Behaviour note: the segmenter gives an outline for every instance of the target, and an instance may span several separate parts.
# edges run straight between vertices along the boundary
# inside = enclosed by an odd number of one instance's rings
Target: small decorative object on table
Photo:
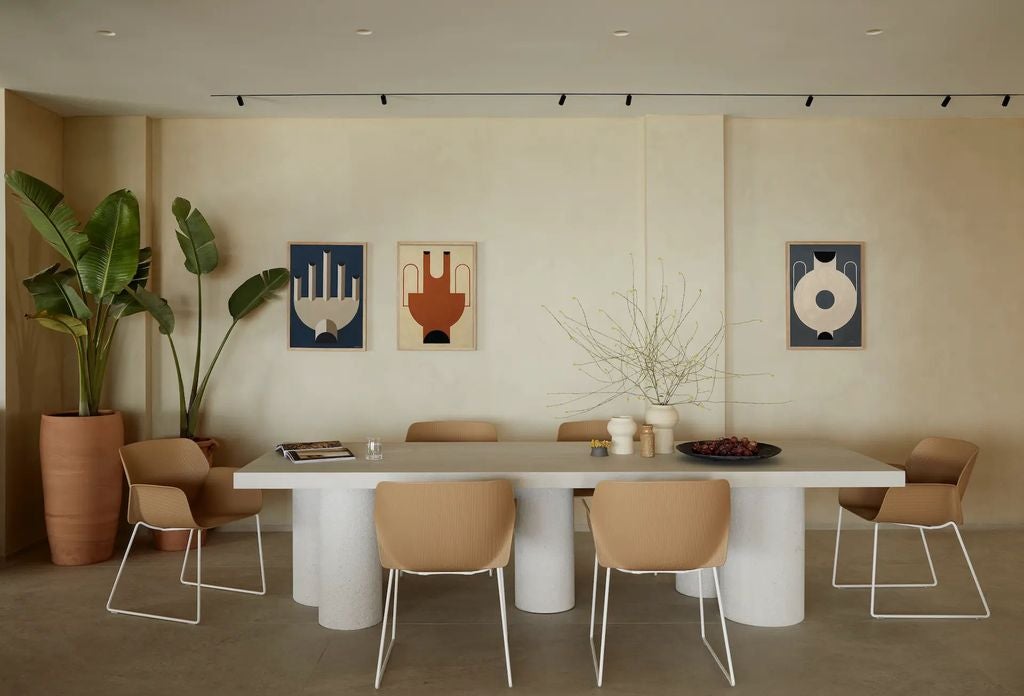
[[[383,459],[382,442],[380,438],[376,437],[370,437],[367,441],[367,454],[366,459],[372,461],[378,461]]]
[[[655,456],[655,427],[649,424],[640,425],[639,431],[640,453],[641,457],[650,458]]]
[[[608,457],[609,451],[610,441],[594,439],[590,441],[591,451],[591,456],[600,457]]]
[[[618,455],[628,455],[633,454],[634,449],[633,444],[633,436],[637,430],[637,426],[634,420],[628,416],[614,416],[609,420],[607,428],[609,433],[612,437],[611,453]]]

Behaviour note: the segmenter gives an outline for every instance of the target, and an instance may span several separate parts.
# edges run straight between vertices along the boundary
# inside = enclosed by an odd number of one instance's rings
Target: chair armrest
[[[915,483],[900,487],[888,488],[875,521],[882,522],[931,526],[937,526],[952,522],[962,525],[963,519],[959,493],[956,486],[951,484],[934,484]]]
[[[186,494],[179,488],[170,486],[147,484],[132,484],[129,489],[129,502],[128,519],[130,523],[142,522],[153,527],[166,528],[198,528],[193,516]]]
[[[235,489],[233,483],[233,475],[240,469],[232,467],[212,467],[204,483],[200,496],[200,507],[206,515],[226,516],[241,515],[252,515],[260,512],[262,505],[262,491],[257,489]]]

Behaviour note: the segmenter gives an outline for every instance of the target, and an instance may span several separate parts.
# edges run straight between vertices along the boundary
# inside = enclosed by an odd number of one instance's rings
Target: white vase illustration
[[[836,251],[813,251],[813,268],[808,272],[804,261],[798,261],[793,264],[792,273],[795,279],[797,267],[802,265],[805,272],[795,284],[792,295],[794,311],[801,322],[814,331],[819,340],[832,340],[836,331],[848,324],[858,308],[859,270],[856,261],[846,261],[841,272],[837,267]],[[856,283],[845,273],[851,267]]]
[[[352,290],[350,296],[346,296],[346,269],[343,263],[336,263],[337,291],[335,296],[331,297],[331,282],[330,278],[331,254],[324,249],[322,260],[321,282],[322,289],[321,296],[317,297],[315,288],[317,271],[315,264],[308,264],[307,292],[303,296],[301,292],[301,277],[293,277],[293,309],[303,324],[314,331],[314,339],[316,343],[336,343],[338,339],[338,332],[352,321],[359,310],[361,278],[352,277]]]

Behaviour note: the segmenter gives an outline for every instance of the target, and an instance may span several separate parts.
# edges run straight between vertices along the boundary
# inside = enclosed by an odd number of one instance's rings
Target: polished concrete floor
[[[807,533],[807,619],[798,626],[772,630],[729,623],[738,686],[730,690],[699,640],[697,601],[674,593],[672,577],[613,576],[605,685],[596,689],[587,639],[593,547],[587,534],[577,534],[577,607],[563,614],[542,616],[510,610],[510,641],[515,692],[535,694],[755,694],[987,696],[1024,693],[1024,530],[971,530],[965,536],[993,611],[986,621],[881,621],[868,617],[866,591],[830,588],[832,533]],[[265,598],[204,590],[202,624],[196,627],[109,614],[103,609],[116,568],[115,560],[89,567],[59,568],[48,564],[45,548],[32,549],[0,565],[0,693],[15,695],[139,694],[294,695],[371,693],[379,629],[340,633],[319,627],[314,610],[291,601],[290,535],[276,532],[265,536],[269,590]],[[402,582],[398,639],[380,692],[395,694],[506,694],[496,588],[488,577],[405,577]],[[145,544],[124,575],[117,603],[139,610],[188,614],[195,594],[177,582],[180,556],[148,550]],[[977,611],[977,597],[949,530],[931,536],[940,585],[933,590],[888,590],[881,597],[881,610]],[[204,554],[204,581],[254,586],[258,581],[254,536],[221,532],[212,535]],[[887,581],[914,581],[928,571],[915,533],[898,529],[883,535],[882,556]],[[848,537],[841,573],[853,582],[869,573],[870,536],[859,530]]]

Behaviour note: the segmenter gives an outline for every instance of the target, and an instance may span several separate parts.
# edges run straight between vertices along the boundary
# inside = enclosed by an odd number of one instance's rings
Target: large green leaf
[[[78,231],[79,223],[70,207],[64,201],[64,195],[47,184],[23,172],[15,170],[7,174],[6,179],[8,185],[20,200],[22,208],[30,222],[49,244],[67,260],[74,264],[86,251],[89,245],[87,236]]]
[[[269,300],[274,298],[276,291],[287,285],[289,278],[289,274],[286,268],[271,268],[251,277],[239,286],[232,294],[229,299],[229,312],[236,322]]]
[[[138,201],[130,191],[123,189],[109,195],[99,204],[86,224],[84,231],[89,241],[90,247],[81,258],[78,266],[85,290],[100,299],[117,293],[124,289],[135,276],[139,262],[140,223]]]
[[[91,312],[83,300],[70,284],[76,278],[73,269],[60,269],[58,263],[53,265],[22,281],[32,296],[37,313],[67,315],[83,320],[91,318]]]
[[[157,322],[160,333],[168,336],[173,332],[175,324],[175,318],[172,310],[166,300],[143,288],[127,290],[133,297]]]
[[[129,316],[144,311],[144,307],[132,296],[131,291],[146,287],[150,276],[152,252],[150,247],[146,247],[139,250],[139,262],[135,275],[126,288],[112,298],[112,305],[124,307],[120,311],[120,317]]]
[[[49,329],[77,337],[82,337],[87,335],[88,331],[86,324],[78,318],[63,314],[47,312],[39,312],[33,315],[26,315],[28,318],[33,319],[43,326]]]
[[[212,230],[199,209],[191,207],[191,203],[186,199],[177,196],[172,203],[172,211],[178,223],[177,239],[185,257],[185,266],[188,271],[196,275],[209,273],[217,267],[219,258]]]

